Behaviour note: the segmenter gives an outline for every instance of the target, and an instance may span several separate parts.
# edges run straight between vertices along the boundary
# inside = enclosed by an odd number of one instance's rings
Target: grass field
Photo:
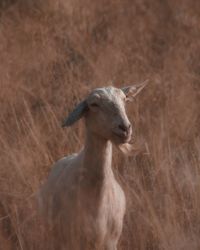
[[[119,245],[119,250],[200,250],[200,76],[200,17],[199,13],[200,3],[194,0],[165,0],[161,1],[135,0],[104,0],[100,1],[88,0],[13,0],[7,1],[1,0],[0,5],[0,180],[0,250],[18,249],[29,250],[35,249],[50,250],[47,237],[36,217],[32,202],[34,195],[49,173],[52,163],[63,156],[79,150],[82,146],[84,135],[83,123],[79,122],[73,128],[61,129],[61,122],[68,112],[93,88],[108,85],[121,86],[149,79],[149,85],[127,108],[130,119],[134,125],[136,138],[139,143],[145,143],[149,150],[149,155],[140,153],[136,156],[127,157],[114,151],[114,170],[126,193],[128,203],[123,233]]]

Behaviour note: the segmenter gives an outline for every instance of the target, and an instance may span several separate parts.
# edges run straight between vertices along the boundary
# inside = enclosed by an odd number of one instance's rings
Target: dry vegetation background
[[[81,122],[72,128],[62,130],[61,121],[72,107],[93,88],[111,84],[119,86],[150,79],[150,84],[134,102],[128,105],[129,117],[134,124],[136,137],[148,145],[150,155],[139,154],[135,157],[114,156],[116,174],[120,180],[127,194],[128,206],[123,233],[118,250],[196,250],[200,249],[200,101],[200,2],[195,0],[153,0],[104,0],[100,1],[88,0],[0,0],[0,6],[0,249],[46,250],[50,249],[47,238],[35,216],[31,201],[41,184],[46,178],[53,162],[64,155],[79,150],[83,142],[84,129]]]

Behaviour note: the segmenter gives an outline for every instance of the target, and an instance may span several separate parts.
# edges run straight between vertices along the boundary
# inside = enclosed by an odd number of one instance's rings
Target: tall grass
[[[199,135],[200,113],[200,28],[199,3],[195,1],[178,0],[152,1],[111,0],[107,1],[51,0],[44,1],[16,0],[0,2],[0,161],[0,249],[50,249],[48,238],[38,220],[32,201],[34,195],[49,173],[52,163],[64,155],[79,150],[83,142],[84,130],[81,122],[72,128],[65,130],[61,129],[61,121],[72,107],[91,89],[98,86],[111,85],[119,86],[144,80],[150,78],[150,84],[135,101],[127,106],[128,112],[135,129],[135,137],[146,144],[150,155],[140,154],[135,157],[114,156],[114,170],[126,193],[128,205],[123,232],[118,249],[162,250],[195,250],[200,248],[200,139]]]

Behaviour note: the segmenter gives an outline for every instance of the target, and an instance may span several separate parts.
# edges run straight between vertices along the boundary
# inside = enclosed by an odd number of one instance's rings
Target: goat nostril
[[[122,131],[126,131],[126,127],[123,125],[119,125],[119,127]]]
[[[129,124],[128,126],[121,124],[118,126],[123,132],[127,132],[130,128],[131,125]]]

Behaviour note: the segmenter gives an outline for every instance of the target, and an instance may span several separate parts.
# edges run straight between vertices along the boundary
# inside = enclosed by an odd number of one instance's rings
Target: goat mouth
[[[119,138],[121,142],[122,141],[124,143],[129,142],[131,139],[131,135],[129,134],[125,134],[114,132],[113,131],[114,136],[118,138],[118,140]]]

